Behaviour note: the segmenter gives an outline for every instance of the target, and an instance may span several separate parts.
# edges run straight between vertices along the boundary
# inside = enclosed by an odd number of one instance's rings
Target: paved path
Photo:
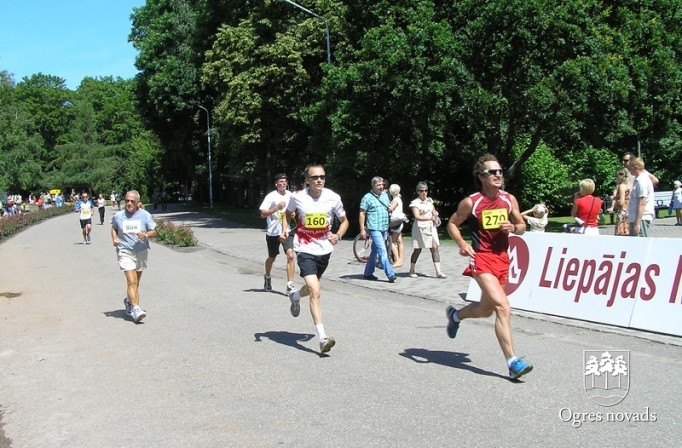
[[[410,256],[412,252],[411,241],[406,241],[403,267],[396,269],[397,282],[389,285],[385,276],[379,268],[375,273],[380,281],[367,281],[362,278],[364,265],[354,258],[352,248],[352,237],[350,235],[335,247],[330,265],[324,276],[325,281],[353,284],[367,289],[410,296],[419,299],[460,306],[465,304],[464,298],[468,289],[470,278],[462,275],[469,258],[460,256],[457,247],[449,238],[441,245],[440,250],[443,272],[448,275],[448,279],[439,279],[435,277],[435,272],[429,251],[423,251],[418,261],[416,270],[420,277],[414,280],[408,276]],[[176,206],[176,210],[161,216],[170,219],[179,225],[189,225],[199,240],[200,245],[230,257],[263,265],[266,255],[264,230],[248,228],[201,213],[184,211]],[[682,338],[668,336],[558,318],[532,313],[516,312],[528,317],[559,321],[565,324],[581,327],[598,328],[603,331],[624,332],[653,340],[682,345]],[[675,225],[675,217],[655,220],[651,228],[652,237],[682,238],[682,227]],[[273,287],[284,292],[286,280],[284,256],[280,255],[273,268]],[[602,234],[612,234],[613,226],[606,225],[599,228]],[[262,283],[262,277],[254,279],[254,287],[260,287]],[[296,284],[300,287],[301,281],[297,272],[295,276]]]
[[[282,292],[262,292],[262,265],[265,252],[264,233],[198,214],[172,210],[166,216],[192,225],[201,247],[175,250],[155,243],[141,285],[142,304],[149,316],[140,326],[125,319],[121,303],[124,292],[124,276],[118,271],[106,226],[95,226],[92,246],[81,246],[76,215],[59,217],[29,229],[0,245],[0,447],[3,431],[10,447],[293,447],[540,446],[566,447],[583,446],[678,446],[682,436],[678,422],[682,352],[680,339],[517,312],[513,320],[516,347],[537,365],[521,383],[508,381],[490,319],[467,322],[454,342],[445,337],[443,311],[446,302],[461,303],[468,282],[459,275],[465,258],[453,256],[454,246],[443,246],[443,264],[448,280],[435,279],[429,257],[423,255],[417,269],[427,276],[409,280],[404,267],[395,285],[361,280],[362,266],[353,260],[349,240],[340,243],[323,280],[323,307],[327,332],[338,340],[329,356],[319,356],[310,317],[305,307],[297,320],[288,315],[288,299]],[[583,350],[631,350],[630,391],[624,402],[612,408],[596,406],[586,396],[583,383]],[[654,228],[656,234],[674,236],[682,230],[661,219]],[[283,260],[277,260],[274,287],[284,289]],[[570,417],[591,419],[575,430]]]

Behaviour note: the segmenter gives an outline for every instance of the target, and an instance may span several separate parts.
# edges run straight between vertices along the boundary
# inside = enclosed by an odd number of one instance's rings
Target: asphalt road
[[[0,428],[9,447],[411,447],[423,446],[522,447],[678,447],[682,436],[677,417],[682,389],[682,341],[678,338],[516,312],[512,321],[517,350],[535,364],[535,369],[521,381],[510,381],[494,335],[492,319],[465,322],[454,342],[445,335],[444,307],[450,302],[460,306],[467,281],[460,276],[462,259],[443,248],[443,265],[449,279],[436,279],[426,253],[417,266],[424,277],[410,280],[404,267],[395,285],[361,280],[362,266],[352,259],[349,240],[339,244],[323,281],[323,308],[326,331],[338,341],[328,356],[320,356],[311,319],[304,303],[300,318],[291,318],[285,293],[262,291],[262,263],[265,257],[264,233],[200,215],[169,212],[175,222],[191,224],[202,246],[178,250],[154,243],[140,295],[148,316],[139,326],[127,320],[122,309],[125,281],[117,266],[107,226],[94,226],[92,246],[81,245],[77,215],[58,217],[27,230],[0,245],[0,413]],[[629,390],[623,402],[613,407],[598,406],[585,394],[583,350],[629,350]],[[274,289],[284,290],[283,259],[276,262]]]

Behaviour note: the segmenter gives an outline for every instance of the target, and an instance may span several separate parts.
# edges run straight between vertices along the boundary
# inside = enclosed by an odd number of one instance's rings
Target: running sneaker
[[[91,242],[91,240],[90,235],[88,235],[86,240],[86,244],[90,244]]]
[[[335,344],[335,340],[331,337],[327,337],[329,338],[322,339],[320,342],[320,349],[321,353],[328,353]]]
[[[139,323],[140,321],[146,317],[146,312],[139,307],[140,306],[136,306],[132,308],[131,312],[131,316],[133,320],[135,323]]]
[[[124,305],[125,309],[125,313],[129,316],[132,316],[132,308],[133,308],[131,303],[127,297],[126,296],[123,300]]]
[[[448,320],[448,323],[446,327],[447,334],[450,338],[454,339],[456,337],[460,323],[454,321],[454,314],[458,311],[453,307],[449,305],[446,309],[446,316]]]
[[[297,288],[293,285],[294,284],[290,282],[287,284],[286,291],[286,292],[288,295],[293,293],[297,291]]]
[[[532,371],[533,365],[524,361],[523,362],[523,358],[519,358],[512,362],[513,363],[509,367],[509,374],[511,379],[516,379]]]
[[[300,313],[300,300],[295,300],[293,297],[296,291],[294,291],[288,294],[288,295],[291,302],[290,311],[292,316],[294,317],[298,317]]]
[[[269,277],[266,275],[264,275],[264,290],[268,291],[272,290],[271,279],[271,277]]]

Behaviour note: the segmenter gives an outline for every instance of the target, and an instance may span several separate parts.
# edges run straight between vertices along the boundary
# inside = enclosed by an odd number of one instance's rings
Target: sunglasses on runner
[[[496,176],[500,176],[503,174],[503,170],[501,169],[486,169],[481,172],[481,174],[492,175]]]

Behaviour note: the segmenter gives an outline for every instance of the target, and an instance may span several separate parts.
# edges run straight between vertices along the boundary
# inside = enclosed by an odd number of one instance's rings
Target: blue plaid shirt
[[[387,193],[384,190],[379,197],[371,191],[364,195],[360,204],[360,209],[366,212],[366,219],[365,226],[367,230],[386,231],[389,226],[389,215],[388,208],[390,205],[390,201]]]

